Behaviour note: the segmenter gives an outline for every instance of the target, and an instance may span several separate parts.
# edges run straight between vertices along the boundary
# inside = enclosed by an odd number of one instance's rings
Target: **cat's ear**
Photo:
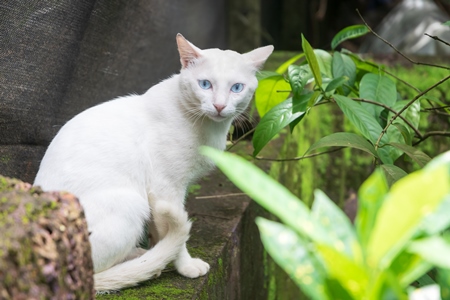
[[[270,56],[274,49],[275,48],[271,45],[267,46],[266,46],[258,48],[247,53],[246,53],[242,55],[247,59],[253,64],[256,69],[260,70],[263,66],[268,57]]]
[[[188,41],[179,33],[178,33],[176,37],[180,59],[182,65],[182,69],[188,67],[188,65],[201,56],[201,49],[198,48]]]

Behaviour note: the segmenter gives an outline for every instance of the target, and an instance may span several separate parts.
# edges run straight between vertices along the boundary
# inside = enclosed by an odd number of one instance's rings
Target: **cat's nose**
[[[216,109],[219,114],[225,107],[225,105],[219,104],[213,104],[213,105]]]

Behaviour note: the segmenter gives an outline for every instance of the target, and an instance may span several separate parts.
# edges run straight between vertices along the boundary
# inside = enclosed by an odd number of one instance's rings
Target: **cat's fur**
[[[180,73],[152,87],[144,94],[119,98],[91,108],[79,114],[63,126],[48,148],[42,162],[34,184],[42,186],[46,190],[66,190],[78,196],[84,209],[89,229],[94,267],[95,290],[99,291],[118,290],[159,275],[162,269],[173,260],[179,274],[193,278],[206,274],[210,268],[207,263],[197,258],[191,258],[186,248],[190,226],[184,207],[187,186],[213,168],[213,164],[197,152],[202,144],[224,150],[231,121],[245,110],[257,86],[255,74],[272,52],[273,46],[262,47],[242,55],[234,51],[214,49],[200,50],[179,34],[177,40],[182,68]],[[150,250],[138,249],[137,245],[146,222],[154,222],[160,241]],[[233,93],[230,89],[236,83],[244,84],[242,91]],[[201,80],[209,80],[212,88],[204,89],[199,85]]]

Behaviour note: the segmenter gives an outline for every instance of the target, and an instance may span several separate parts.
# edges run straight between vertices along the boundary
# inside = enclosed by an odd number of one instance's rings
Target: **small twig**
[[[398,112],[394,110],[390,107],[382,103],[377,102],[365,99],[359,98],[351,98],[352,100],[362,102],[373,104],[384,108],[390,111],[391,111],[395,116]],[[422,138],[422,134],[420,132],[411,122],[401,115],[397,116],[401,119],[414,131],[418,138]]]
[[[241,141],[247,137],[249,135],[253,133],[256,129],[257,128],[253,128],[247,132],[239,138],[232,142],[232,145],[227,148],[226,151],[229,151],[231,149]]]
[[[443,109],[450,108],[450,105],[445,105],[447,106],[443,106],[428,108],[426,108],[420,111],[430,111],[439,110]]]
[[[447,42],[443,40],[436,36],[432,36],[426,33],[423,34],[427,36],[428,36],[433,39],[442,43],[448,46],[450,46],[450,43]]]
[[[450,137],[450,132],[442,131],[430,131],[432,132],[428,132],[423,135],[420,140],[417,141],[412,145],[415,146],[428,138],[432,136],[443,136]]]
[[[438,82],[429,87],[425,90],[422,92],[418,94],[390,119],[386,126],[382,131],[375,144],[376,151],[379,147],[379,143],[389,127],[395,120],[398,117],[413,103],[429,91],[433,89],[449,79],[450,79],[450,75],[449,75]]]
[[[382,69],[380,70],[392,77],[396,79],[407,86],[413,89],[417,92],[420,92],[420,90],[409,83],[402,79],[390,72],[384,69]]]
[[[293,161],[298,161],[304,159],[322,155],[338,151],[347,147],[340,147],[326,151],[320,152],[302,156],[300,157],[289,158],[281,159],[258,157],[260,156],[253,157],[257,160],[262,160],[278,162]]]
[[[247,194],[243,193],[231,193],[229,194],[218,195],[204,196],[196,196],[195,199],[213,199],[217,198],[230,197],[244,196]]]
[[[370,32],[390,47],[401,56],[410,62],[414,64],[420,65],[424,65],[434,67],[450,70],[450,67],[446,66],[439,65],[426,63],[420,62],[413,60],[404,54],[388,41],[383,38],[374,31],[367,23],[360,13],[358,9],[357,8],[357,12],[362,21],[367,27]]]

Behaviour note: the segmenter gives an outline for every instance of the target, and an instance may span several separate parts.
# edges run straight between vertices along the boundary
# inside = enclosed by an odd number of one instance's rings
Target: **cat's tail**
[[[95,289],[98,293],[118,290],[123,288],[137,285],[140,282],[159,276],[161,272],[167,264],[176,259],[181,248],[188,239],[191,223],[188,219],[187,214],[184,210],[169,203],[159,202],[154,210],[154,216],[164,220],[165,228],[161,229],[167,233],[162,240],[161,240],[152,248],[139,257],[126,261],[94,275],[94,281]]]

